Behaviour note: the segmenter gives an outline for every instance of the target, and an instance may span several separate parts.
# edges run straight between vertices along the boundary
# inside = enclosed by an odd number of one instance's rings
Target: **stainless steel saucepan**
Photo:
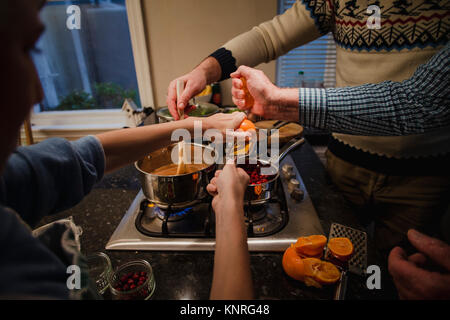
[[[195,172],[178,175],[158,175],[150,173],[163,166],[173,163],[171,156],[173,151],[177,154],[178,142],[169,146],[153,152],[139,161],[135,162],[135,166],[139,173],[143,191],[146,198],[161,208],[166,209],[170,207],[172,209],[178,209],[185,208],[194,204],[203,198],[207,195],[206,188],[209,182],[214,176],[216,165],[214,157],[214,150],[210,147],[199,144],[191,143],[186,143],[186,148],[190,148],[190,153],[191,163],[194,163],[194,158],[195,154],[202,154],[204,163],[207,164],[205,168]]]
[[[253,205],[262,204],[270,200],[276,188],[277,179],[279,176],[279,170],[278,165],[273,164],[276,162],[280,163],[283,158],[291,151],[304,143],[304,138],[294,138],[283,147],[278,157],[267,160],[263,159],[257,159],[257,163],[253,164],[249,160],[248,155],[245,159],[241,159],[238,163],[237,166],[251,171],[255,167],[265,167],[266,172],[268,172],[267,182],[252,184],[248,184],[244,197],[244,204],[249,204]],[[244,164],[239,164],[240,162]]]

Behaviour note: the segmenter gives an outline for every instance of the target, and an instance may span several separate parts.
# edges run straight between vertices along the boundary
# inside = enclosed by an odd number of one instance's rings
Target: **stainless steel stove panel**
[[[282,252],[292,243],[296,242],[298,237],[314,234],[324,234],[322,227],[305,186],[300,176],[290,155],[287,155],[284,160],[280,163],[280,167],[288,163],[293,165],[296,178],[300,183],[300,187],[304,192],[304,199],[299,202],[291,198],[289,194],[285,192],[289,218],[287,225],[281,230],[273,235],[262,237],[248,237],[248,246],[250,251],[263,252]],[[176,238],[150,237],[145,235],[138,231],[135,225],[135,221],[138,215],[141,201],[145,199],[141,189],[106,245],[106,250],[147,250],[156,251],[160,250],[183,251],[213,251],[215,248],[215,239],[211,238]],[[287,181],[281,178],[283,190],[287,191]]]

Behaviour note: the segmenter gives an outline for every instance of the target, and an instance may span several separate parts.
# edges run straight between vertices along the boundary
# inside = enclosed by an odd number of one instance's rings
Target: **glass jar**
[[[112,272],[112,265],[109,257],[105,254],[101,252],[98,252],[86,257],[89,270],[89,277],[95,282],[97,290],[99,294],[103,295],[108,288],[109,284],[109,277]]]
[[[155,290],[156,286],[153,272],[150,264],[144,260],[136,260],[124,264],[118,267],[115,272],[110,274],[109,281],[109,286],[113,301],[114,300],[146,300],[151,298]]]

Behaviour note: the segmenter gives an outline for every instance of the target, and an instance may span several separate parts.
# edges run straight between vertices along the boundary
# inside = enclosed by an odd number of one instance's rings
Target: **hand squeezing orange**
[[[242,88],[244,92],[245,108],[250,108],[252,107],[254,103],[254,99],[253,97],[250,93],[247,86],[247,82],[245,78],[243,77],[240,78],[240,79],[243,83],[243,88]]]
[[[246,108],[250,108],[254,105],[254,100],[248,89],[246,82],[246,78],[242,77],[240,79],[243,83],[243,88],[242,88],[244,92],[245,106]],[[255,126],[251,120],[246,119],[244,120],[243,120],[239,128],[240,129],[244,131],[252,130],[256,130]]]

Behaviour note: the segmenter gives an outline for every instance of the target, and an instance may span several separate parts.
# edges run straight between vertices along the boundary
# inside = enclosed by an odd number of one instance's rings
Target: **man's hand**
[[[240,109],[244,110],[248,109],[253,114],[268,119],[272,119],[292,121],[299,118],[299,96],[298,89],[294,88],[279,88],[272,83],[262,71],[245,66],[240,66],[237,71],[231,74],[232,80],[232,88],[231,92],[233,101]],[[243,88],[243,83],[241,77],[246,78],[247,88],[254,100],[253,106],[246,108],[245,94]]]
[[[168,93],[166,101],[170,112],[175,120],[179,120],[178,109],[184,109],[186,115],[191,110],[185,109],[188,105],[189,100],[199,93],[209,84],[220,79],[221,71],[221,67],[215,58],[209,57],[198,66],[190,72],[170,82],[168,89]],[[176,88],[177,80],[182,80],[184,84],[184,90],[178,102]]]
[[[230,209],[234,204],[239,205],[239,204],[243,205],[243,198],[250,178],[246,172],[241,168],[236,167],[233,161],[229,160],[224,167],[223,170],[216,170],[215,176],[207,187],[207,191],[214,197],[212,204],[214,211],[219,214],[222,212],[226,211],[227,205]]]
[[[394,248],[391,252],[388,259],[389,271],[392,276],[401,299],[450,299],[450,246],[439,240],[425,235],[414,230],[408,230],[408,238],[411,243],[419,252],[408,257],[403,249],[399,247]]]
[[[279,94],[279,88],[272,83],[262,71],[245,66],[240,66],[237,71],[231,74],[232,82],[232,87],[231,91],[233,102],[242,110],[250,109],[251,113],[267,118],[267,116],[274,110],[272,110],[275,106],[275,102]],[[246,79],[248,91],[254,97],[254,104],[250,107],[246,107],[245,94],[243,88],[243,83],[241,79],[242,76]]]

